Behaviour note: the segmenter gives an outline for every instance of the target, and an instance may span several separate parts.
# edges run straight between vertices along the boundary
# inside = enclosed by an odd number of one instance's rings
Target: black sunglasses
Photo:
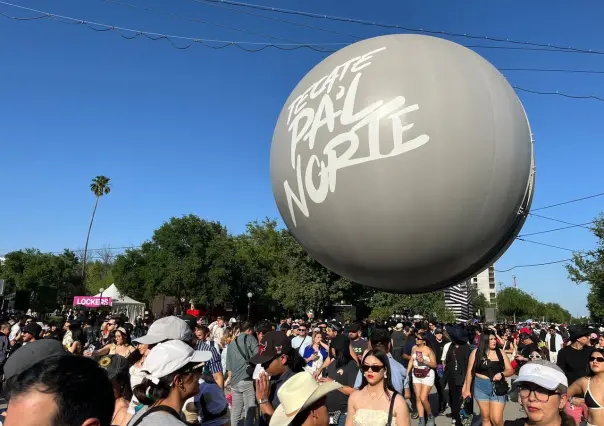
[[[593,357],[593,356],[589,358],[590,363],[591,362],[596,362],[596,361],[600,363],[604,363],[604,357]]]
[[[367,365],[363,364],[361,368],[365,372],[371,371],[377,373],[384,369],[384,365]]]

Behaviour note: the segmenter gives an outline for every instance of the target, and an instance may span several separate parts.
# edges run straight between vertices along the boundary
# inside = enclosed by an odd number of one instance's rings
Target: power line
[[[161,15],[168,16],[178,19],[193,22],[199,23],[216,27],[240,32],[250,34],[281,41],[303,44],[298,41],[279,37],[268,34],[261,33],[236,27],[220,24],[185,16],[150,8],[128,3],[122,2],[115,0],[99,0],[104,2],[117,5],[146,11]]]
[[[510,71],[515,72],[513,71],[524,72],[540,72],[563,73],[567,73],[574,74],[572,73],[583,74],[604,74],[604,71],[596,70],[567,69],[559,69],[537,68],[497,68],[501,71]]]
[[[600,193],[599,193],[584,197],[574,199],[550,205],[537,208],[533,208],[532,207],[531,212],[547,209],[555,207],[573,203],[581,201],[598,197],[603,196],[604,196],[604,192]],[[604,101],[604,99],[599,99],[603,101]]]
[[[337,45],[344,46],[350,43],[310,43],[306,44],[286,43],[277,44],[273,43],[267,43],[197,38],[164,34],[122,27],[54,14],[9,3],[1,0],[0,4],[42,14],[38,16],[29,18],[17,17],[1,12],[0,16],[10,19],[21,21],[45,19],[51,19],[66,24],[83,25],[92,30],[99,32],[114,31],[124,39],[132,40],[142,36],[152,41],[165,40],[173,47],[180,50],[186,50],[195,44],[199,44],[214,50],[219,50],[229,47],[235,47],[247,52],[256,53],[271,48],[279,50],[296,50],[304,48],[323,53],[332,53],[338,50],[323,47]],[[525,88],[512,84],[513,89],[537,95],[553,95],[567,98],[587,100],[589,99],[604,102],[604,98],[593,95],[579,95],[560,92],[544,92]],[[183,41],[189,43],[185,45],[176,44],[175,40]],[[124,33],[134,34],[129,36]]]
[[[288,24],[300,27],[308,28],[319,31],[332,34],[341,35],[359,40],[363,38],[358,36],[351,34],[306,24],[282,19],[257,13],[247,11],[228,6],[202,0],[190,0],[197,3],[204,4],[204,5],[222,9],[237,13],[253,16],[259,17],[265,19]]]
[[[591,230],[592,228],[587,226],[581,225],[577,225],[570,222],[565,221],[545,216],[535,213],[529,212],[529,215],[535,217],[544,219],[560,223],[573,226],[583,227],[583,228]]]
[[[548,244],[530,240],[526,240],[526,239],[520,237],[516,237],[516,240],[534,244],[558,249],[568,251],[575,253],[580,253],[581,251],[574,250],[558,246]]]
[[[573,258],[566,258],[568,259],[564,259],[548,262],[529,264],[517,265],[507,269],[501,270],[495,269],[496,272],[500,273],[504,273],[509,272],[513,270],[521,268],[534,267],[543,266],[561,263],[568,262],[573,260]]]
[[[143,36],[150,40],[155,41],[163,39],[168,41],[172,46],[180,50],[185,50],[195,44],[199,44],[209,48],[217,50],[232,46],[248,52],[258,52],[270,48],[274,48],[280,50],[294,50],[305,48],[320,52],[325,52],[330,53],[336,51],[327,49],[318,48],[322,46],[346,45],[349,43],[309,43],[305,44],[285,43],[279,44],[242,41],[220,40],[215,39],[197,38],[165,34],[128,28],[59,15],[9,3],[4,1],[0,1],[1,4],[40,14],[39,16],[27,18],[13,16],[0,11],[0,16],[10,19],[21,21],[47,19],[51,19],[63,23],[78,25],[83,25],[95,31],[100,32],[115,31],[123,38],[130,40]],[[189,44],[180,46],[173,41],[176,40],[187,42]],[[261,46],[256,48],[243,47],[246,45],[255,46]],[[129,33],[134,35],[128,36],[123,33]]]
[[[590,229],[592,228],[587,228],[586,225],[594,224],[596,222],[594,221],[593,221],[585,223],[581,224],[573,224],[568,226],[551,229],[542,231],[534,232],[530,233],[522,234],[518,236],[519,238],[529,236],[537,235],[554,232],[562,230],[570,229],[580,227]]]
[[[474,35],[465,33],[460,33],[445,31],[439,31],[420,28],[407,27],[395,24],[384,23],[330,15],[313,13],[297,10],[286,9],[241,2],[230,0],[205,0],[210,2],[226,4],[235,6],[262,10],[284,14],[303,16],[313,18],[351,23],[369,26],[401,30],[412,32],[436,35],[443,35],[453,37],[461,37],[469,39],[474,39],[485,40],[495,42],[507,43],[571,51],[594,54],[604,54],[603,51],[550,44],[513,40],[513,39]]]

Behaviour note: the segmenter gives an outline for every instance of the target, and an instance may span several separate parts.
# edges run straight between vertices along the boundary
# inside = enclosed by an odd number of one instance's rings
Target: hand
[[[320,377],[318,381],[322,383],[329,382],[335,381],[331,378],[327,377]]]
[[[269,399],[269,392],[270,388],[269,384],[268,375],[263,371],[256,382],[256,400]]]
[[[462,392],[462,396],[464,400],[467,398],[471,397],[471,392],[467,389],[464,388]]]
[[[502,373],[497,373],[497,374],[493,376],[493,381],[499,381],[503,379],[503,377]]]
[[[317,381],[321,381],[320,380],[322,376],[322,369],[320,369],[315,372],[314,377]]]
[[[408,389],[404,389],[404,397],[406,400],[410,400],[411,398],[411,393],[410,389],[406,388]]]
[[[581,407],[582,406],[586,403],[585,402],[584,398],[573,397],[573,405]]]

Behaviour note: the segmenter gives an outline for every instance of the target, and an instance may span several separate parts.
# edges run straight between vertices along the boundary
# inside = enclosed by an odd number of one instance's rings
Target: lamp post
[[[248,321],[250,320],[251,304],[251,299],[253,295],[253,294],[251,291],[247,293],[248,301],[248,312],[247,317]]]
[[[102,286],[100,289],[99,307],[99,313],[102,305],[102,296],[104,289]]]

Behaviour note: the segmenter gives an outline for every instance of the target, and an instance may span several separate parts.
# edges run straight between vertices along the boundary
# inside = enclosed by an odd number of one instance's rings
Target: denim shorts
[[[505,404],[507,401],[507,395],[499,396],[495,394],[492,382],[488,379],[478,378],[480,377],[475,377],[474,388],[474,399],[478,401],[496,402]]]

